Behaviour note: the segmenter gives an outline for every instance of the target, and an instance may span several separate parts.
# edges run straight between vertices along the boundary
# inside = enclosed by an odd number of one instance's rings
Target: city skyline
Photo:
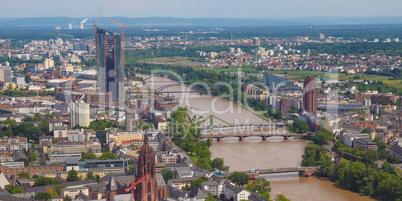
[[[186,1],[180,0],[164,1],[160,0],[142,1],[121,0],[111,1],[106,1],[102,0],[98,1],[90,0],[84,2],[75,0],[66,2],[42,0],[33,2],[26,0],[12,1],[0,0],[0,18],[46,17],[54,17],[58,16],[67,17],[81,17],[96,16],[101,5],[104,6],[100,16],[148,17],[165,17],[188,18],[262,18],[284,18],[307,17],[369,17],[392,16],[401,16],[399,9],[402,5],[402,1],[392,0],[385,0],[381,1],[369,0],[364,1],[360,0],[349,1],[343,0],[334,1],[322,0],[308,0],[304,1],[288,0],[279,2],[275,1],[251,0],[253,1],[236,0],[229,2],[221,0],[217,1],[205,0],[207,1]]]

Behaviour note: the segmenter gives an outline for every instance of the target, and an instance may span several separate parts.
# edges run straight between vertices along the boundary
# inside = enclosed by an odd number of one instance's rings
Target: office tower
[[[136,119],[137,109],[136,107],[132,107],[126,106],[125,111],[126,120],[125,122],[126,130],[129,131],[135,131],[136,129]]]
[[[307,77],[304,81],[303,90],[303,107],[304,111],[310,112],[317,111],[317,101],[318,97],[317,92],[317,86],[316,81],[314,76],[309,76],[311,77]]]
[[[82,102],[84,101],[80,101],[78,102],[74,102],[70,104],[70,115],[71,127],[73,127],[78,124],[79,126],[88,127],[90,124],[90,108],[89,104]]]
[[[120,106],[124,105],[125,98],[124,85],[124,76],[123,55],[122,38],[120,34],[110,32],[102,29],[96,28],[96,47],[97,45],[96,53],[97,57],[98,85],[100,93],[105,93],[110,92],[112,96],[112,101]]]
[[[11,67],[0,67],[0,82],[11,82]]]
[[[258,38],[253,38],[253,44],[259,46],[260,46],[260,39]]]
[[[86,51],[86,48],[84,43],[77,42],[79,43],[73,43],[73,51]]]

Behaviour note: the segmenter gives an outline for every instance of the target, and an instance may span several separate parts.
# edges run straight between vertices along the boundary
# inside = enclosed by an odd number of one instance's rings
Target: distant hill
[[[160,17],[138,18],[114,17],[112,18],[122,24],[125,20],[127,26],[132,27],[203,27],[224,27],[247,26],[285,26],[308,25],[334,25],[367,24],[402,24],[402,17],[315,17],[293,18],[281,18],[259,19],[253,19],[215,18],[182,18]],[[65,30],[69,25],[71,23],[73,27],[78,28],[81,22],[84,18],[52,17],[41,17],[39,18],[0,18],[0,28],[16,28],[31,27],[29,28],[60,27]],[[116,25],[105,17],[101,17],[99,20],[99,25],[105,25],[108,27],[116,27]],[[90,28],[92,21],[97,19],[87,17],[89,19],[84,24],[85,28]]]

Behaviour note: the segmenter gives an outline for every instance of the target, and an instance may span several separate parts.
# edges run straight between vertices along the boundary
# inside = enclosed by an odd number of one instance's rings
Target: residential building
[[[0,139],[0,150],[23,150],[23,149],[27,150],[28,148],[28,143],[27,138],[23,137],[19,137],[18,136],[14,137],[4,137]]]
[[[90,124],[90,107],[88,103],[84,103],[83,101],[78,101],[80,102],[74,102],[70,104],[70,117],[71,125],[73,128],[76,124],[77,125],[84,127],[88,127]]]
[[[364,138],[366,139],[359,139],[355,140],[355,147],[359,148],[359,150],[363,151],[372,150],[376,150],[377,148],[377,147],[376,143],[370,140],[370,139]]]
[[[62,197],[69,196],[71,198],[75,198],[75,196],[81,193],[82,193],[87,196],[89,195],[89,191],[88,187],[78,187],[76,188],[65,188],[61,189],[60,194]]]
[[[236,187],[235,185],[231,184],[226,184],[224,188],[225,199],[236,201],[247,200],[251,193],[246,190],[242,188]]]
[[[213,195],[215,196],[219,196],[224,193],[223,192],[224,187],[223,183],[221,183],[217,181],[206,181],[201,183],[201,189],[202,189],[209,192]]]
[[[26,172],[30,174],[30,178],[37,174],[47,172],[53,172],[58,171],[56,172],[64,171],[64,166],[54,165],[56,166],[29,166],[14,168],[9,168],[1,164],[0,165],[0,171],[5,175],[8,180],[13,181],[19,177],[17,175],[21,172]]]

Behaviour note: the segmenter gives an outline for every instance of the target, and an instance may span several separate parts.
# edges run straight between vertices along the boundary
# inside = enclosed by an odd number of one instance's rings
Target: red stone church
[[[137,167],[137,173],[135,181],[137,181],[144,177],[147,177],[135,187],[134,196],[135,201],[161,201],[166,199],[169,193],[168,188],[162,177],[160,173],[156,174],[155,161],[155,155],[153,149],[149,146],[148,142],[148,138],[146,135],[144,138],[144,144],[139,153],[139,159]],[[127,194],[123,191],[130,186],[131,179],[128,175],[120,179],[113,177],[109,183],[106,189],[106,197],[108,201],[113,201],[114,196],[120,194]]]

